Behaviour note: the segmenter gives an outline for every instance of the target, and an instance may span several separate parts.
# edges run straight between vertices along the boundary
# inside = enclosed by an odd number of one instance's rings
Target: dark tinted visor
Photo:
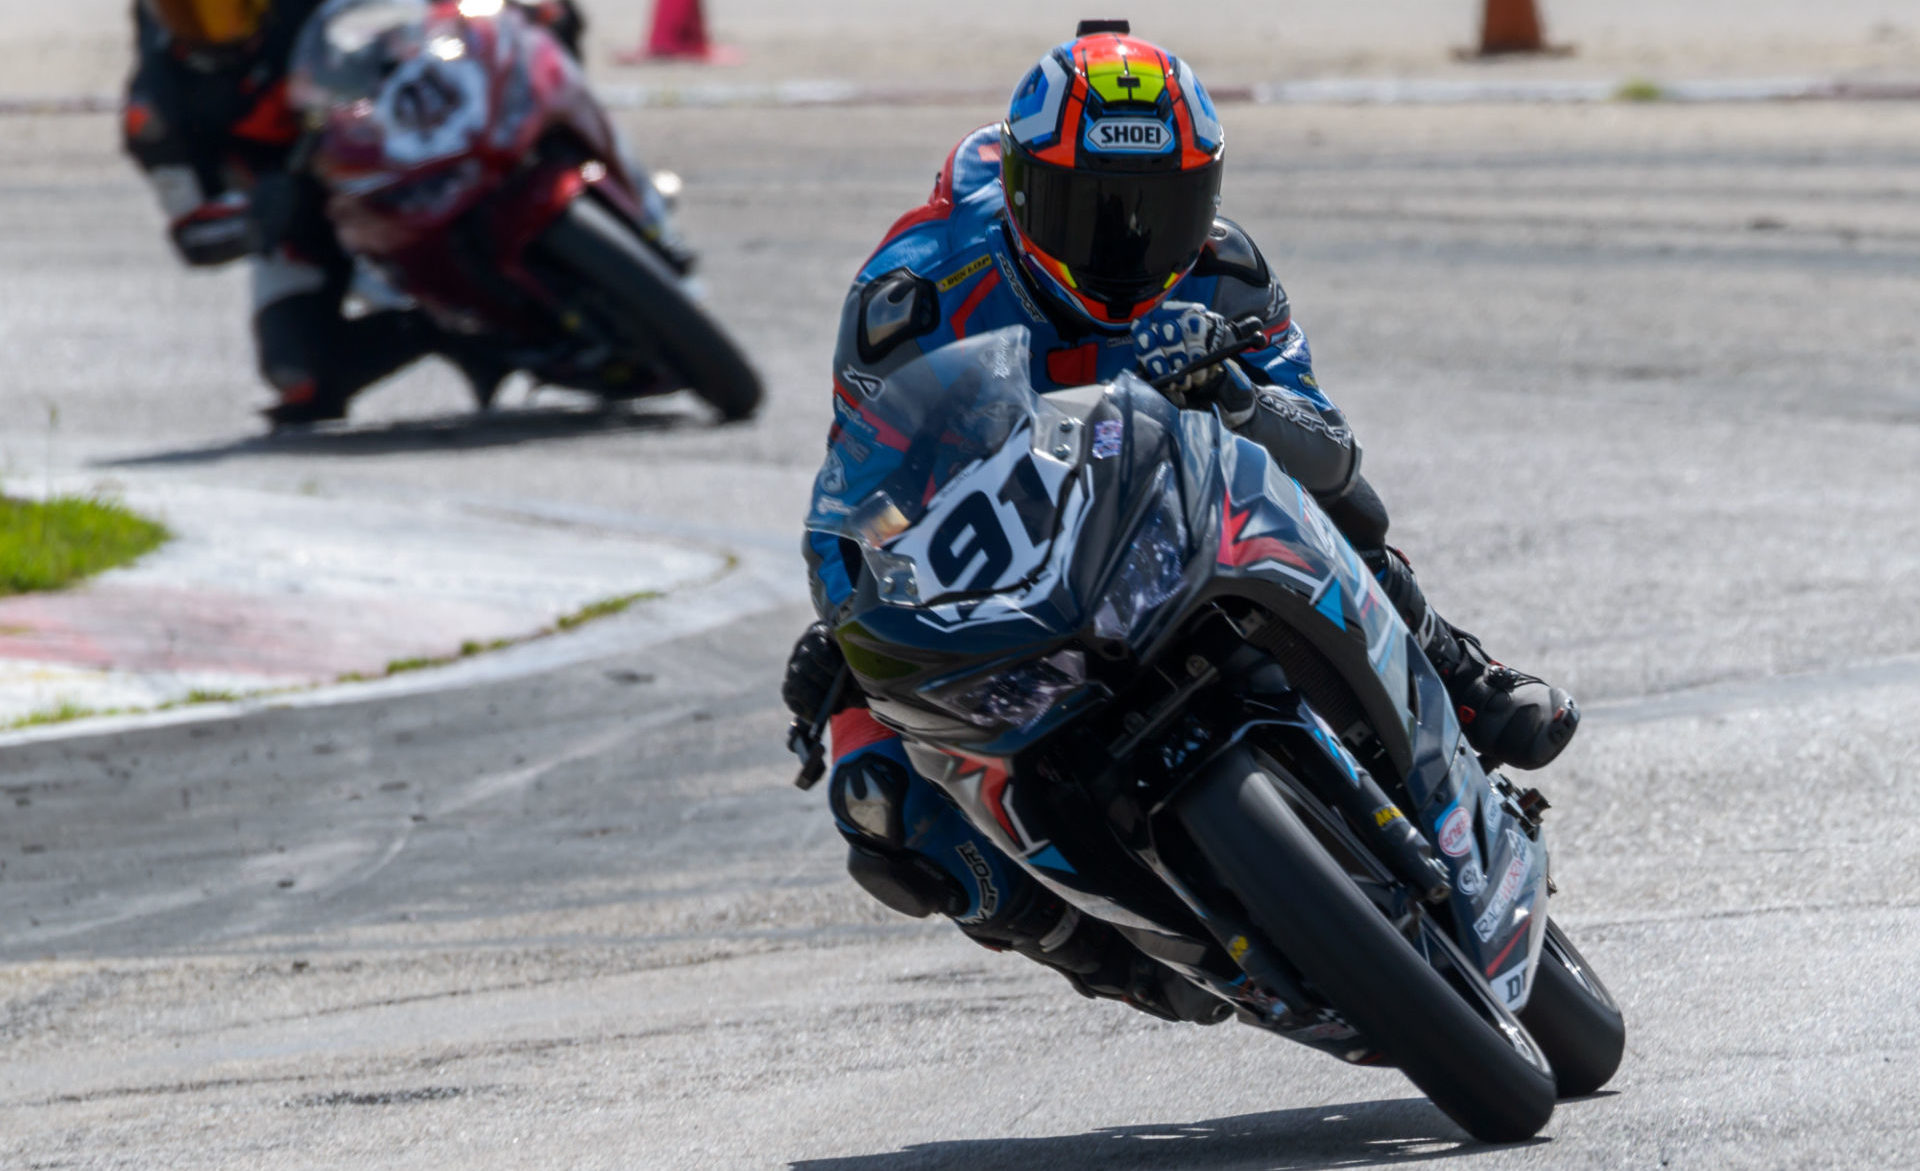
[[[1169,277],[1191,265],[1208,235],[1216,213],[1222,171],[1219,159],[1202,168],[1182,171],[1116,173],[1079,171],[1041,163],[1010,149],[1005,154],[1003,172],[1012,213],[1023,233],[1039,248],[1071,269],[1076,279],[1104,289],[1160,291]]]

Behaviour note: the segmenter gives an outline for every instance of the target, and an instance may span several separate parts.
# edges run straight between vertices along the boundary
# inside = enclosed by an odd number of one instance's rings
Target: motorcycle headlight
[[[1032,726],[1065,696],[1084,685],[1086,678],[1084,654],[1077,649],[1065,649],[1043,658],[1026,661],[995,673],[992,677],[966,690],[928,698],[973,725],[985,728],[1009,725],[1022,729]]]
[[[441,215],[465,197],[482,176],[482,166],[477,160],[469,158],[429,173],[416,180],[395,184],[382,191],[376,199],[381,205],[399,214],[429,218]]]
[[[1141,621],[1180,592],[1185,578],[1187,531],[1178,493],[1165,469],[1161,471],[1156,502],[1133,535],[1129,554],[1094,613],[1094,631],[1099,637],[1124,641]]]

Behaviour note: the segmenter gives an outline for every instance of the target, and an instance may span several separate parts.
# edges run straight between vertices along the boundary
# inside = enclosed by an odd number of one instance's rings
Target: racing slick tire
[[[1580,1097],[1596,1092],[1616,1073],[1623,1054],[1625,1030],[1623,1015],[1608,989],[1556,922],[1550,920],[1528,1005],[1517,1015],[1548,1056],[1554,1070],[1558,1096],[1562,1099]]]
[[[1235,746],[1207,768],[1178,799],[1173,812],[1215,874],[1269,941],[1375,1050],[1400,1068],[1436,1105],[1473,1137],[1489,1142],[1517,1142],[1535,1135],[1551,1117],[1555,1102],[1555,1080],[1545,1055],[1517,1023],[1504,1035],[1419,954],[1305,826],[1246,748]]]
[[[763,396],[760,380],[736,345],[714,319],[686,294],[677,275],[626,223],[592,197],[575,199],[533,245],[546,259],[586,281],[622,306],[619,325],[634,322],[645,333],[632,341],[657,356],[690,389],[716,409],[725,421],[748,419],[757,409]]]

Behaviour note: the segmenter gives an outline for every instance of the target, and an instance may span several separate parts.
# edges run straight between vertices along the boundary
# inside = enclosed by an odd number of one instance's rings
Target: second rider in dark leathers
[[[352,395],[428,354],[440,353],[459,365],[484,407],[508,371],[484,347],[446,333],[418,309],[385,308],[349,318],[344,309],[354,278],[354,262],[336,240],[317,181],[293,166],[302,129],[286,95],[289,60],[301,28],[324,0],[140,0],[134,7],[137,59],[124,110],[124,146],[148,177],[169,221],[169,236],[186,264],[209,267],[251,255],[253,333],[260,373],[279,398],[265,413],[277,427],[342,418]],[[537,0],[520,6],[576,51],[583,24],[569,0]]]
[[[1320,392],[1309,350],[1278,279],[1245,231],[1217,214],[1224,137],[1213,105],[1187,64],[1116,26],[1077,37],[1049,52],[1016,90],[1006,122],[972,132],[952,151],[927,204],[902,216],[860,273],[844,305],[834,369],[835,434],[873,452],[859,465],[823,469],[849,500],[890,472],[888,446],[861,412],[862,395],[916,356],[974,333],[1019,323],[1032,334],[1032,385],[1041,391],[1102,381],[1133,367],[1150,377],[1173,372],[1229,340],[1228,322],[1252,314],[1264,323],[1265,347],[1185,380],[1170,393],[1182,405],[1219,410],[1231,427],[1263,446],[1316,500],[1359,552],[1441,673],[1474,748],[1512,767],[1541,768],[1561,751],[1577,727],[1578,711],[1568,694],[1490,660],[1473,637],[1449,625],[1428,606],[1405,558],[1386,544],[1389,517],[1360,470],[1360,450],[1341,412]],[[856,881],[888,906],[911,915],[945,914],[982,945],[1019,952],[1060,971],[1084,994],[1115,997],[1156,1015],[1211,1023],[1225,1008],[1140,952],[1104,923],[1084,917],[993,847],[908,761],[898,738],[874,719],[856,691],[832,714],[830,802]],[[860,553],[828,534],[811,533],[806,548],[819,615],[795,648],[782,693],[796,715],[809,720],[826,705],[843,660],[829,632],[863,568]]]

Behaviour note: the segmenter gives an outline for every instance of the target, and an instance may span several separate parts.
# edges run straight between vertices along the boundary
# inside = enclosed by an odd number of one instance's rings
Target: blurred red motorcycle
[[[501,362],[545,382],[623,400],[690,388],[729,420],[751,416],[763,396],[759,380],[735,344],[688,292],[691,256],[674,231],[666,199],[626,156],[574,58],[551,33],[505,0],[334,0],[311,18],[294,51],[291,92],[309,127],[304,163],[327,191],[327,212],[343,245],[451,331],[498,345]]]

